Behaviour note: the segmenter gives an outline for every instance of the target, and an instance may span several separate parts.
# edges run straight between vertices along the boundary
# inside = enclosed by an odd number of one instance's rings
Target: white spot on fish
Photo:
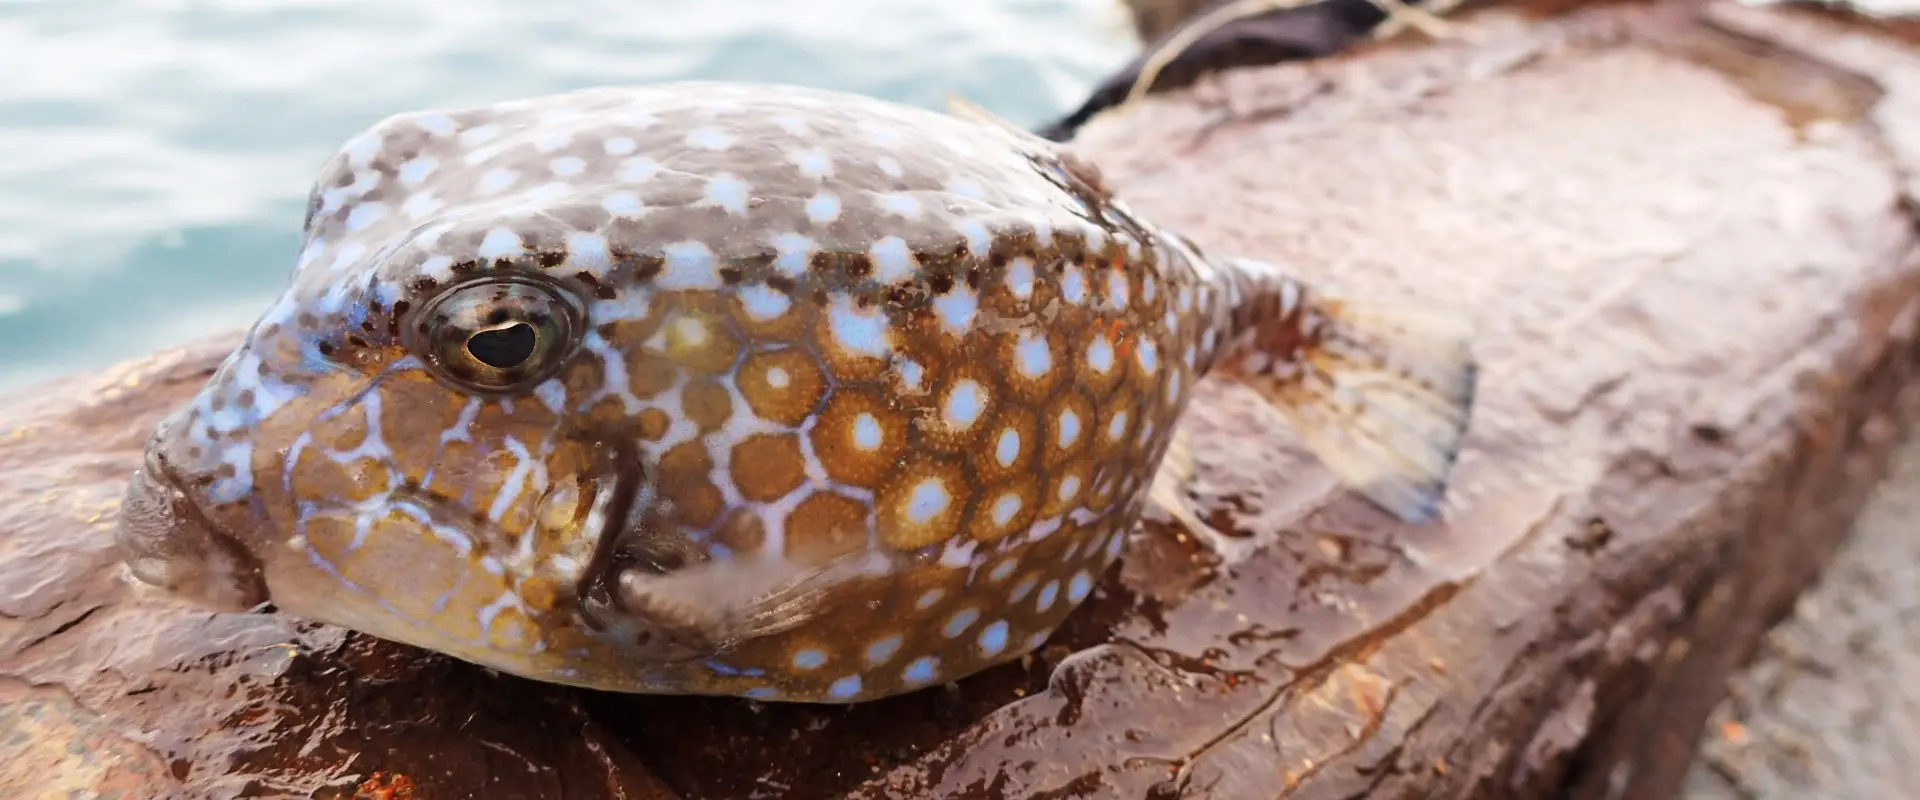
[[[1011,467],[1019,455],[1021,443],[1020,436],[1016,430],[1009,428],[1002,431],[996,446],[996,461],[1003,467]]]
[[[903,359],[898,363],[897,372],[902,384],[905,389],[916,392],[924,390],[924,384],[925,372],[923,367],[917,362],[910,359]]]
[[[879,664],[890,660],[897,652],[903,643],[903,637],[899,634],[891,634],[872,643],[866,651],[866,658],[869,664]]]
[[[1000,562],[990,571],[988,576],[990,581],[995,582],[1001,582],[1007,579],[1018,566],[1018,562],[1011,558]]]
[[[966,335],[974,321],[979,309],[978,295],[975,291],[963,285],[958,285],[951,291],[935,299],[933,305],[936,314],[947,331],[955,337],[962,337]]]
[[[445,204],[433,196],[431,192],[424,191],[411,194],[400,209],[411,219],[418,220],[426,217],[443,208]]]
[[[786,313],[791,303],[786,295],[763,284],[756,284],[740,290],[737,295],[748,315],[757,321],[766,321],[776,319]]]
[[[438,164],[437,160],[430,156],[422,156],[410,160],[401,165],[398,171],[399,176],[403,184],[415,188],[436,170]]]
[[[607,139],[603,144],[603,149],[607,154],[617,156],[629,155],[637,149],[637,143],[630,137],[621,136]]]
[[[1078,438],[1081,424],[1078,415],[1072,409],[1062,410],[1059,417],[1058,440],[1057,444],[1062,450],[1070,447]]]
[[[923,656],[912,661],[902,673],[903,682],[913,685],[932,683],[938,675],[938,658],[931,656]]]
[[[584,171],[585,163],[581,158],[570,156],[552,159],[549,165],[550,170],[556,177],[574,177]]]
[[[974,257],[984,257],[991,251],[991,238],[985,224],[976,219],[969,218],[958,221],[955,227],[967,240],[969,251]]]
[[[854,444],[858,449],[870,452],[878,450],[882,443],[883,437],[883,431],[878,422],[871,414],[863,412],[855,418],[852,436]]]
[[[1144,372],[1150,375],[1156,371],[1158,366],[1157,347],[1151,339],[1142,338],[1135,350],[1138,363]]]
[[[1090,344],[1086,354],[1087,364],[1098,373],[1105,374],[1112,369],[1114,362],[1114,350],[1111,343],[1105,334],[1098,334]]]
[[[963,634],[978,620],[979,614],[978,610],[973,608],[964,608],[950,617],[943,631],[947,637],[954,638]]]
[[[963,379],[955,384],[949,393],[945,409],[946,422],[951,427],[962,430],[970,428],[985,412],[987,401],[986,391],[975,380]]]
[[[989,657],[996,656],[1005,649],[1008,637],[1008,624],[1003,620],[997,620],[983,629],[979,636],[978,641],[982,654]]]
[[[379,151],[381,144],[380,140],[369,133],[357,136],[347,142],[343,149],[354,166],[365,167]]]
[[[1024,301],[1031,297],[1034,286],[1034,266],[1032,261],[1025,257],[1019,257],[1010,262],[1006,274],[1006,285],[1015,298]]]
[[[524,245],[520,236],[512,230],[504,228],[494,228],[487,232],[476,253],[479,258],[490,260],[500,258],[508,258],[524,255]]]
[[[456,126],[452,119],[443,113],[439,112],[420,112],[413,116],[414,123],[423,130],[434,136],[449,136],[455,131]]]
[[[887,193],[879,196],[879,204],[884,211],[909,219],[916,219],[922,214],[922,208],[919,200],[910,195],[902,193]]]
[[[996,526],[1006,526],[1019,511],[1022,505],[1021,498],[1016,494],[1008,493],[1002,495],[995,503],[992,509],[992,517]]]
[[[424,275],[437,281],[444,281],[451,278],[451,270],[454,260],[451,256],[443,255],[434,255],[421,262],[419,269]]]
[[[740,214],[746,212],[749,190],[747,184],[731,174],[722,173],[708,180],[705,192],[705,202],[725,209],[731,213]]]
[[[476,191],[483,195],[491,195],[499,193],[505,190],[518,180],[519,172],[501,167],[485,172],[476,186]]]
[[[909,251],[904,240],[897,236],[888,236],[873,244],[869,252],[874,262],[875,278],[883,284],[892,284],[911,277],[918,261]]]
[[[466,130],[460,134],[460,143],[465,146],[472,147],[484,144],[498,136],[501,132],[501,127],[497,124],[488,124]]]
[[[833,166],[829,157],[824,151],[817,149],[795,150],[791,155],[791,159],[800,169],[803,175],[813,178],[824,178],[832,174]]]
[[[888,319],[877,305],[862,309],[857,307],[850,296],[842,294],[835,297],[829,311],[829,326],[836,343],[845,350],[851,353],[873,357],[885,357],[892,349]]]
[[[639,182],[651,179],[660,171],[660,165],[654,159],[643,157],[630,158],[625,162],[619,177],[623,182]]]
[[[1045,375],[1051,368],[1051,352],[1044,334],[1031,330],[1022,331],[1015,347],[1016,367],[1021,374],[1029,378],[1038,378]]]
[[[1069,600],[1074,603],[1078,603],[1086,598],[1091,592],[1092,582],[1088,573],[1083,570],[1075,573],[1069,584],[1068,593]]]
[[[665,259],[664,269],[656,278],[655,282],[660,288],[670,290],[695,289],[718,289],[722,286],[717,267],[716,257],[706,244],[698,241],[684,241],[667,245],[664,249]]]
[[[841,209],[841,202],[837,196],[830,192],[822,191],[808,200],[805,207],[809,220],[817,225],[825,225],[830,223],[838,217]]]
[[[651,312],[652,294],[641,287],[622,291],[612,300],[595,300],[589,310],[589,316],[597,322],[624,321],[635,321],[647,318]]]
[[[536,387],[535,394],[551,413],[559,414],[565,409],[567,392],[564,383],[556,378],[547,380]]]
[[[789,277],[798,277],[808,269],[808,263],[816,246],[815,241],[810,237],[794,232],[783,232],[772,237],[772,242],[777,252],[774,267]]]
[[[903,177],[903,170],[898,160],[891,156],[882,156],[877,160],[877,164],[883,173],[890,177],[897,179]]]
[[[616,192],[605,197],[602,201],[602,208],[612,215],[619,217],[631,217],[641,215],[644,210],[643,206],[637,195],[631,192]]]
[[[1061,281],[1061,296],[1066,302],[1076,305],[1082,305],[1088,297],[1088,290],[1082,273],[1079,268],[1070,265],[1065,268]]]
[[[1036,611],[1045,613],[1054,603],[1058,593],[1058,582],[1048,582],[1041,590],[1036,603]]]
[[[906,516],[911,523],[925,525],[947,509],[951,501],[951,496],[942,482],[936,478],[929,478],[916,485],[911,493]]]
[[[567,235],[566,240],[572,266],[597,273],[607,270],[611,265],[612,259],[608,243],[605,237],[599,234],[574,232]]]
[[[859,675],[850,675],[834,682],[829,688],[830,694],[836,699],[849,699],[855,696],[860,692],[862,683]]]

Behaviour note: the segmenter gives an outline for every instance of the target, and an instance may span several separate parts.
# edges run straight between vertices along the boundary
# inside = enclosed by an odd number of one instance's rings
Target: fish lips
[[[116,544],[134,579],[217,611],[248,611],[269,600],[261,562],[241,543],[213,522],[164,454],[170,426],[165,424],[150,438],[142,464],[130,477],[114,532]]]

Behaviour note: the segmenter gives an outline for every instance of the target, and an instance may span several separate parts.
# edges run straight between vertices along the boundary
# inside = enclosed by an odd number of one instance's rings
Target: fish
[[[1215,254],[1133,212],[1090,158],[959,101],[942,110],[787,84],[696,81],[584,89],[470,107],[397,113],[352,136],[318,171],[286,287],[194,395],[158,421],[129,480],[115,539],[134,583],[219,611],[282,613],[417,647],[528,679],[605,691],[835,704],[864,702],[952,682],[1035,651],[1094,592],[1148,506],[1179,506],[1162,476],[1192,471],[1179,421],[1202,378],[1237,383],[1261,397],[1342,485],[1409,526],[1437,521],[1471,415],[1478,372],[1471,315],[1424,299],[1347,296],[1268,260]]]

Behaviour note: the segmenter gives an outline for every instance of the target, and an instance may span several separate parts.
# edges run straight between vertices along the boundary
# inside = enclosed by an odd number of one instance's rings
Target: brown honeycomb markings
[[[725,372],[731,367],[739,350],[739,341],[727,319],[699,305],[689,303],[669,313],[661,328],[664,338],[664,354],[671,361],[696,372],[714,374]]]
[[[752,412],[759,418],[783,425],[798,426],[814,413],[826,391],[826,381],[815,358],[804,349],[791,347],[754,353],[745,360],[736,379],[736,384]]]
[[[713,464],[705,445],[700,440],[691,440],[673,448],[660,459],[659,466],[660,473],[658,485],[664,498],[672,503],[680,521],[698,527],[705,527],[713,524],[722,510],[724,499],[719,489],[711,483],[710,475]]]
[[[755,434],[733,447],[730,462],[733,481],[745,499],[757,502],[772,502],[799,488],[805,480],[805,463],[798,438],[791,434]]]
[[[861,488],[874,488],[889,475],[894,473],[901,454],[906,448],[908,431],[905,419],[875,393],[843,389],[834,393],[823,410],[811,434],[815,451],[829,476],[838,481]]]
[[[859,501],[832,493],[821,492],[812,495],[801,501],[787,519],[785,555],[803,564],[817,564],[865,548],[868,542],[867,507]]]
[[[681,400],[682,409],[686,416],[697,425],[704,434],[720,430],[733,416],[732,401],[725,387],[715,380],[701,379],[690,383],[683,388]]]

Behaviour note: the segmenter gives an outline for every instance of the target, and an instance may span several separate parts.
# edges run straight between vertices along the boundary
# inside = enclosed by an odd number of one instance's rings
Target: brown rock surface
[[[1789,616],[1765,635],[1754,661],[1731,680],[1729,696],[1715,709],[1703,733],[1700,754],[1687,779],[1685,796],[1699,800],[1786,800],[1811,797],[1845,800],[1920,796],[1920,625],[1920,540],[1912,534],[1920,512],[1920,439],[1911,439],[1900,449],[1892,475],[1878,488],[1854,530],[1816,586],[1799,598]],[[1901,20],[1856,19],[1920,45],[1920,17]]]
[[[1730,696],[1709,718],[1699,759],[1688,776],[1685,796],[1697,800],[1788,800],[1795,797],[1852,800],[1910,797],[1920,794],[1920,641],[1920,539],[1914,536],[1915,519],[1920,519],[1920,440],[1912,440],[1900,450],[1893,476],[1880,487],[1849,540],[1826,571],[1819,586],[1800,598],[1787,620],[1766,634],[1755,663],[1733,678]]]
[[[1358,292],[1407,291],[1479,309],[1484,327],[1482,400],[1447,524],[1404,528],[1338,491],[1273,419],[1239,393],[1211,385],[1190,417],[1203,465],[1195,491],[1217,525],[1239,532],[1231,552],[1213,553],[1155,523],[1136,532],[1126,560],[1040,656],[944,688],[845,709],[581,693],[500,677],[444,658],[273,615],[211,616],[129,588],[120,578],[106,531],[145,429],[195,386],[230,340],[205,343],[111,373],[0,398],[0,795],[261,796],[577,797],[1210,797],[1502,796],[1661,797],[1677,789],[1722,683],[1837,546],[1919,403],[1920,272],[1913,202],[1920,189],[1920,58],[1817,20],[1721,5],[1592,8],[1546,24],[1499,11],[1475,15],[1461,41],[1225,75],[1210,97],[1173,93],[1087,127],[1082,144],[1137,209],[1218,249],[1272,257]]]

